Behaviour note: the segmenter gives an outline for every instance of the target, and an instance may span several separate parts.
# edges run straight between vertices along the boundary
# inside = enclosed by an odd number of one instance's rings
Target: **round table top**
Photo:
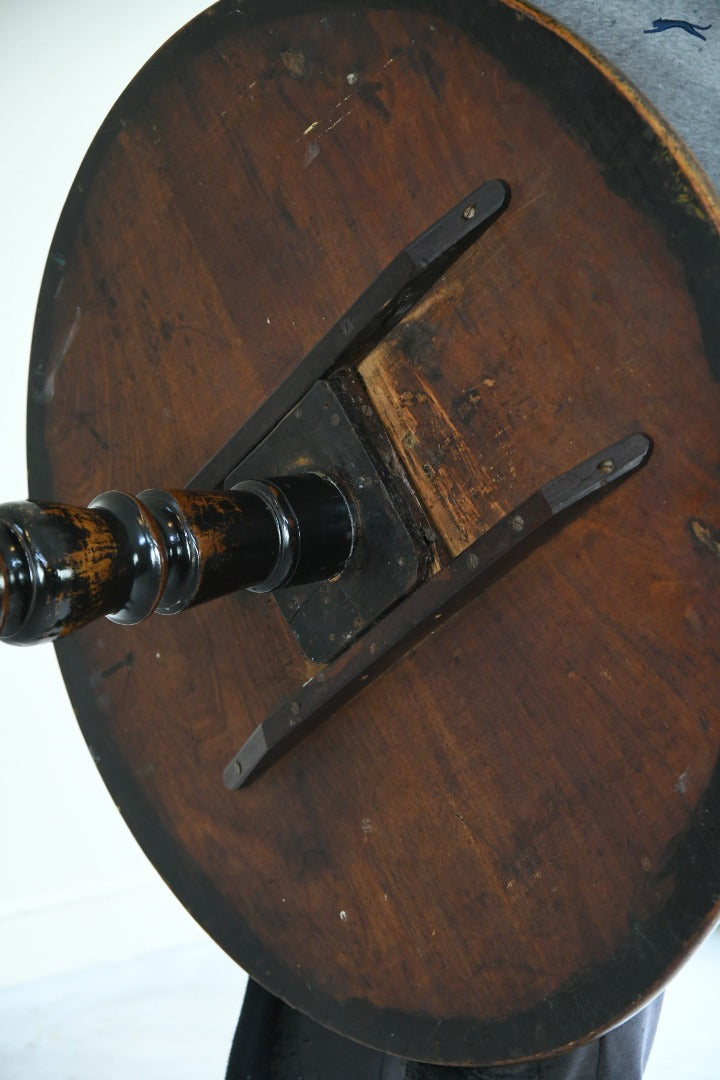
[[[310,1016],[348,1036],[408,1057],[452,1063],[515,1060],[567,1047],[619,1021],[655,993],[715,919],[718,892],[718,605],[712,601],[720,578],[717,205],[705,181],[657,116],[596,58],[524,5],[468,2],[450,5],[218,4],[165,46],[132,83],[104,123],[78,175],[54,238],[38,307],[29,396],[30,496],[84,503],[103,488],[181,487],[274,390],[401,249],[482,180],[503,177],[512,189],[511,205],[359,367],[370,396],[433,521],[462,549],[542,483],[632,431],[646,431],[655,448],[644,470],[555,530],[479,597],[412,650],[245,790],[225,791],[221,769],[257,724],[319,671],[303,654],[273,600],[244,593],[130,630],[103,622],[59,643],[58,655],[80,725],[110,792],[146,852],[193,916],[254,978]]]

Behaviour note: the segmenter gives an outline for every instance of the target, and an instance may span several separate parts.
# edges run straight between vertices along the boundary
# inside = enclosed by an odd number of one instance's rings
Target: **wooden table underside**
[[[463,1062],[512,1060],[567,1046],[613,1024],[656,990],[715,919],[718,894],[718,670],[720,558],[717,209],[698,174],[643,104],[596,62],[520,5],[459,2],[443,5],[221,4],[195,21],[152,60],[116,105],[79,172],[53,244],[38,311],[29,397],[31,496],[83,502],[107,487],[181,486],[270,393],[399,250],[482,180],[503,177],[513,190],[509,208],[359,367],[368,391],[447,550],[455,554],[542,483],[635,429],[655,441],[648,467],[577,515],[248,788],[228,793],[220,782],[223,766],[259,721],[313,674],[271,598],[241,593],[171,620],[156,618],[131,631],[103,622],[59,643],[60,663],[85,736],[120,811],[172,889],[220,944],[255,978],[320,1021],[362,1041],[418,1059]]]

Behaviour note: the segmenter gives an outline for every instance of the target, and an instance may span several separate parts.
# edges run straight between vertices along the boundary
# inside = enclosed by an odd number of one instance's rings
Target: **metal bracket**
[[[276,589],[273,594],[303,651],[311,660],[325,662],[332,660],[425,576],[431,561],[431,530],[407,482],[385,432],[375,418],[359,379],[350,370],[342,370],[326,381],[319,381],[253,452],[227,478],[226,487],[244,486],[258,476],[318,473],[333,480],[349,500],[357,526],[355,547],[342,573],[330,580]]]

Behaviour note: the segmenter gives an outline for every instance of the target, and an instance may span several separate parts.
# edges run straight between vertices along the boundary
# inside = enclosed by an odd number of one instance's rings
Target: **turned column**
[[[86,509],[52,502],[26,501],[0,505],[0,640],[26,645],[60,637],[103,615],[118,623],[137,623],[155,611],[168,615],[243,587],[266,592],[283,586],[330,578],[342,570],[352,550],[355,530],[349,503],[334,482],[324,476],[310,473],[261,481],[247,480],[231,491],[145,490],[136,497],[120,491],[103,492]]]

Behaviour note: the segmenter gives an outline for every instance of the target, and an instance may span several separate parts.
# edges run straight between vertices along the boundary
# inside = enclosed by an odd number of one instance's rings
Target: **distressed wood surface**
[[[256,725],[313,674],[271,598],[237,594],[174,620],[156,619],[132,630],[103,623],[59,643],[59,658],[81,727],[113,797],[145,850],[183,903],[254,978],[324,1024],[400,1055],[449,1062],[509,1061],[572,1045],[626,1016],[658,989],[715,919],[720,885],[718,656],[720,559],[717,210],[700,178],[645,108],[579,51],[517,4],[314,5],[298,3],[219,4],[156,56],[115,107],[79,172],[54,241],[39,305],[29,392],[31,496],[82,503],[103,488],[180,487],[258,406],[400,249],[480,182],[499,175],[512,186],[511,207],[360,367],[368,389],[439,533],[454,553],[543,482],[634,429],[648,432],[656,449],[643,471],[556,530],[522,562],[241,793],[224,790],[221,769]]]

